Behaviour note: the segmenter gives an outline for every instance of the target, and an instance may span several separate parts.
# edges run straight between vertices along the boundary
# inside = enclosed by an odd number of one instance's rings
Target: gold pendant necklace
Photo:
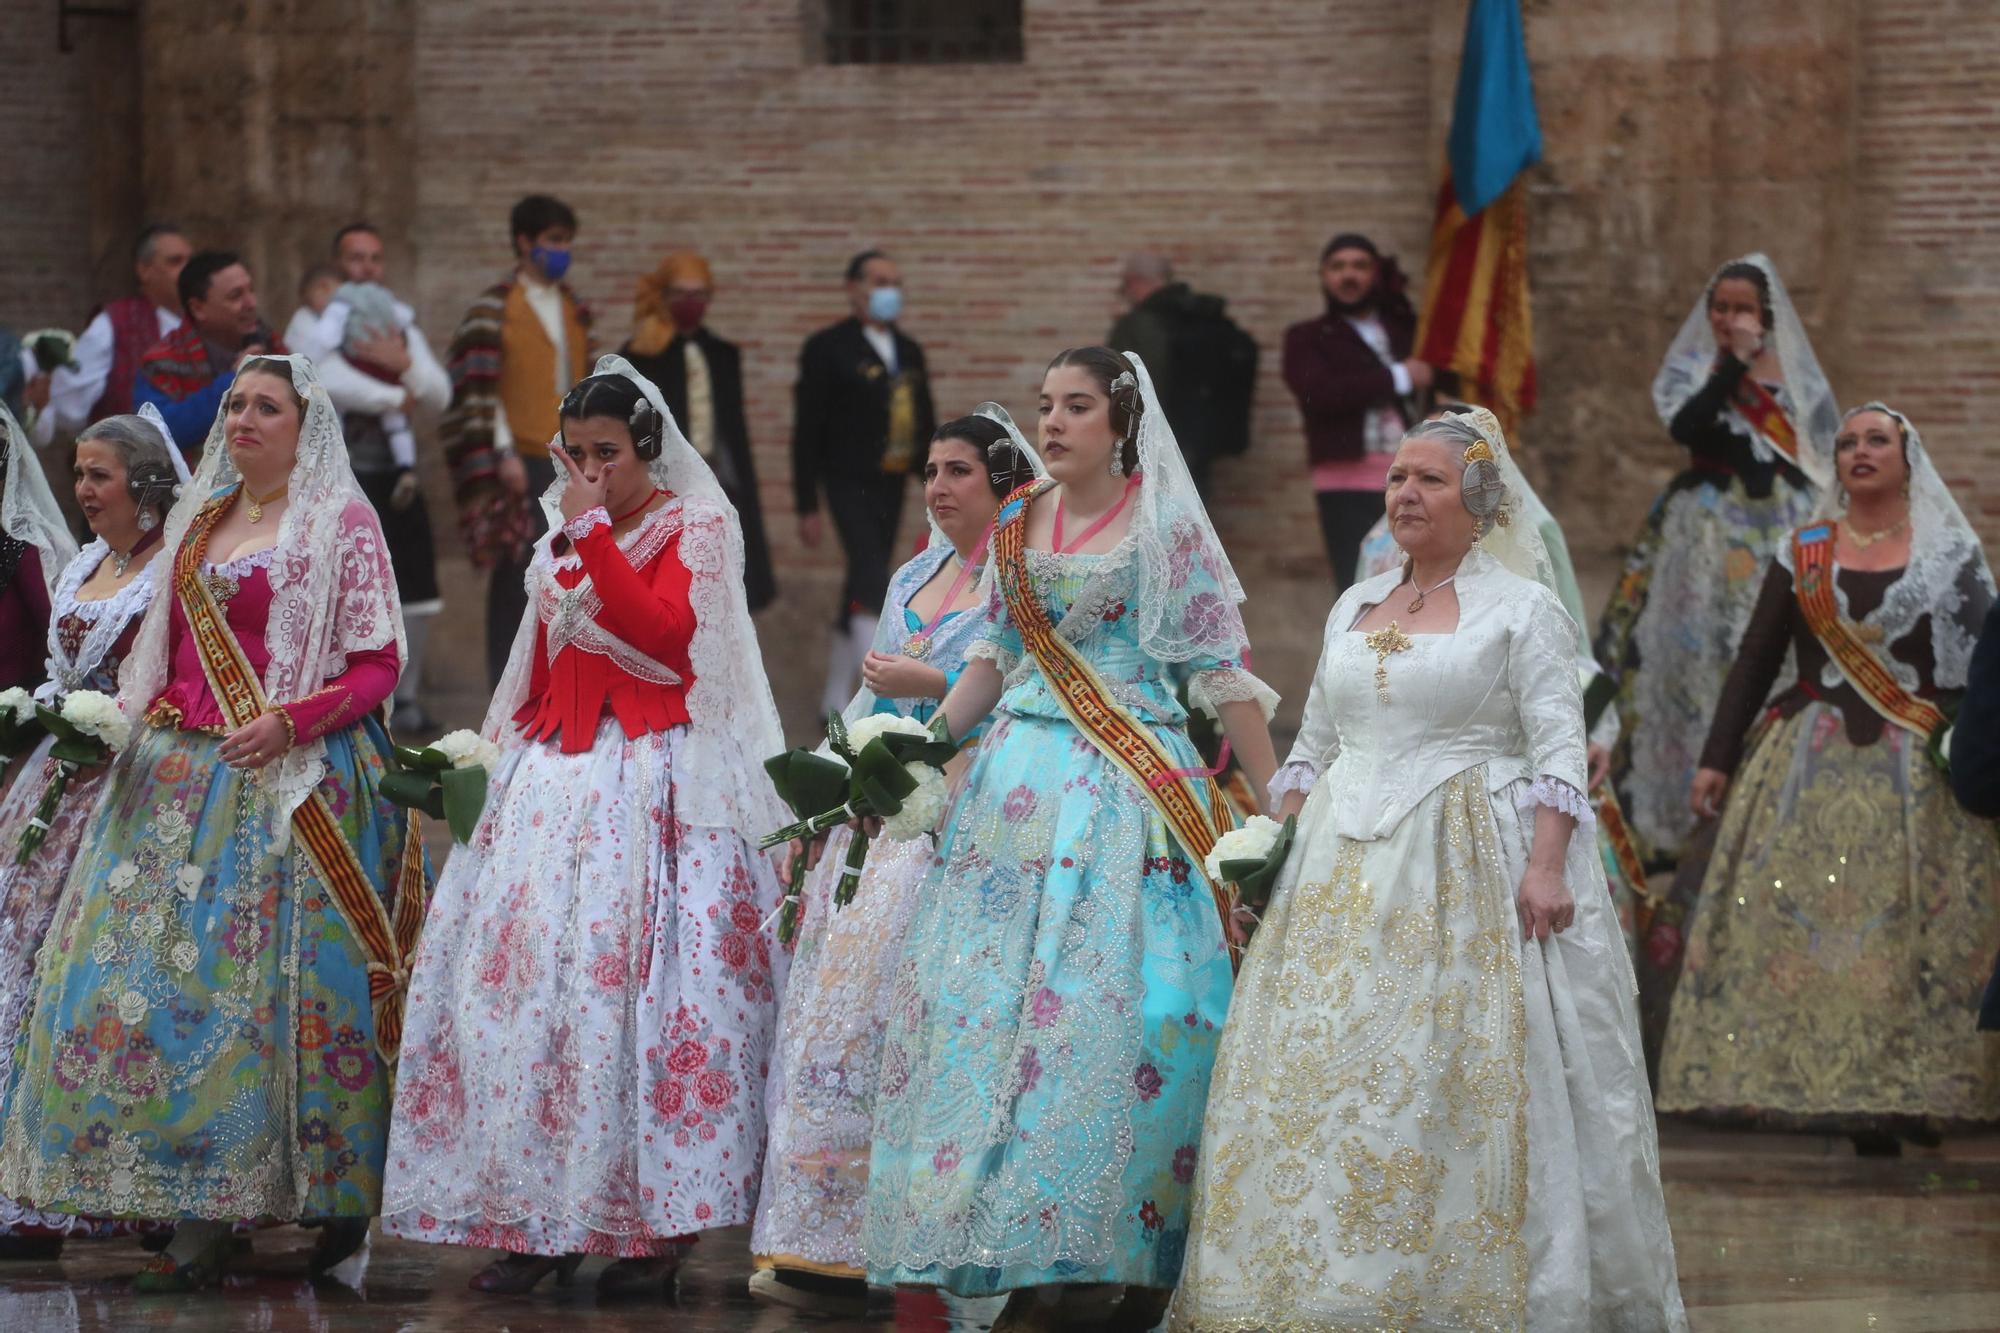
[[[1455,573],[1427,590],[1419,589],[1416,597],[1406,607],[1406,613],[1415,613],[1421,610],[1425,604],[1427,597],[1455,579]],[[1416,586],[1412,579],[1412,587]]]
[[[261,498],[250,491],[246,481],[243,490],[246,501],[246,517],[248,522],[252,524],[260,523],[263,517],[263,506],[286,497],[289,487],[288,483],[272,494]]]
[[[1856,550],[1864,550],[1881,541],[1906,530],[1910,525],[1910,518],[1907,514],[1898,523],[1872,533],[1863,533],[1851,526],[1845,530],[1845,534]]]

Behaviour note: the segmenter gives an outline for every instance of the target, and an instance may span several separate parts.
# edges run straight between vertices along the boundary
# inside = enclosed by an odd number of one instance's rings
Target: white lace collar
[[[674,496],[665,504],[645,515],[637,525],[623,537],[616,539],[616,545],[636,570],[649,563],[665,545],[667,539],[679,530],[682,524],[683,509],[680,497]],[[557,570],[581,568],[582,560],[573,543],[562,556],[554,556],[552,539],[545,542],[535,560]]]
[[[85,602],[77,597],[81,587],[109,555],[109,545],[99,537],[64,567],[58,580],[47,639],[47,668],[51,684],[61,693],[77,689],[97,670],[131,621],[145,611],[159,582],[155,575],[163,560],[157,556],[146,564],[134,578],[110,597]],[[69,616],[86,622],[88,626],[74,656],[65,651],[60,625]]]

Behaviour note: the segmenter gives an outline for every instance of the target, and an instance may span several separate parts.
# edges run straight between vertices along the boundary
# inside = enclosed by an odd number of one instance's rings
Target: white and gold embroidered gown
[[[1237,983],[1204,1122],[1192,1238],[1169,1326],[1177,1330],[1409,1329],[1656,1330],[1686,1328],[1659,1176],[1655,1128],[1639,1045],[1633,974],[1589,830],[1572,837],[1564,873],[1577,907],[1574,927],[1544,943],[1524,943],[1516,905],[1539,803],[1584,816],[1585,755],[1572,623],[1554,595],[1475,547],[1456,575],[1461,620],[1455,633],[1414,635],[1381,659],[1352,623],[1399,584],[1397,570],[1350,588],[1333,610],[1299,740],[1279,781],[1310,786],[1293,853]]]

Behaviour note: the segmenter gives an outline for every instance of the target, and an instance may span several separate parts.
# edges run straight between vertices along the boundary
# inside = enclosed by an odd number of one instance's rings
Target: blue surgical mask
[[[560,281],[568,270],[571,260],[571,253],[567,248],[557,249],[537,245],[530,250],[530,258],[550,281]]]
[[[898,317],[902,308],[902,294],[898,286],[875,287],[870,291],[868,299],[868,314],[871,319],[880,323],[893,323]]]

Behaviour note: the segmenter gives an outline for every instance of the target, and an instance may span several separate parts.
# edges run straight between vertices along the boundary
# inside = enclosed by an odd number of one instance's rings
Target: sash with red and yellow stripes
[[[1926,741],[1946,718],[1934,704],[1909,694],[1860,638],[1854,625],[1840,616],[1834,586],[1834,553],[1837,528],[1829,521],[1798,529],[1793,538],[1796,600],[1809,627],[1847,679],[1880,715]]]
[[[412,811],[406,827],[393,915],[375,889],[321,794],[317,789],[292,815],[293,831],[348,928],[366,955],[376,1048],[393,1071],[403,1030],[405,990],[424,911],[425,865],[417,815]],[[210,687],[230,728],[241,728],[270,710],[260,683],[201,574],[209,533],[229,506],[233,491],[200,510],[174,560],[175,586]]]
[[[1635,894],[1635,921],[1638,935],[1643,937],[1649,926],[1656,903],[1649,889],[1645,868],[1615,792],[1608,782],[1597,788],[1594,804],[1599,826],[1622,873]]]
[[[1068,719],[1107,759],[1137,784],[1191,859],[1196,872],[1207,878],[1205,862],[1222,831],[1215,821],[1227,818],[1221,794],[1209,780],[1207,803],[1149,730],[1112,699],[1109,689],[1085,659],[1055,630],[1034,591],[1025,556],[1028,500],[1054,483],[1044,479],[1017,490],[1002,511],[994,542],[1000,584],[1012,624],[1036,662]],[[1227,938],[1232,901],[1226,887],[1210,881],[1212,897]],[[1240,962],[1240,949],[1230,944],[1232,967]]]
[[[1746,373],[1739,382],[1733,397],[1733,403],[1738,411],[1778,453],[1795,467],[1801,467],[1799,439],[1792,422],[1774,396],[1752,376]]]

